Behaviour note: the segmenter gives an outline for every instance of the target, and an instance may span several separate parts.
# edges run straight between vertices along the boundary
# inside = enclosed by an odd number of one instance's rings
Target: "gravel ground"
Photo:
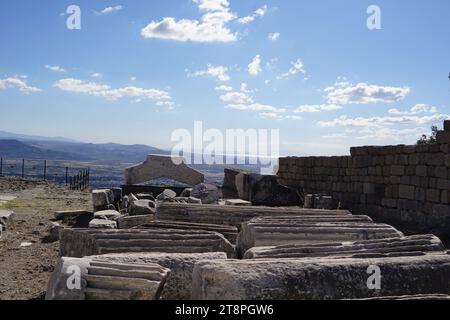
[[[87,210],[91,208],[90,196],[89,192],[70,191],[64,188],[43,182],[27,181],[16,179],[0,178],[0,195],[10,195],[18,197],[10,202],[0,204],[0,209],[11,210],[18,214],[19,218],[10,223],[0,239],[0,300],[23,300],[42,299],[45,295],[46,285],[58,259],[59,251],[59,242],[53,243],[46,243],[45,239],[48,234],[48,222],[54,217],[54,211],[74,209]],[[21,247],[21,244],[26,242],[32,245]]]

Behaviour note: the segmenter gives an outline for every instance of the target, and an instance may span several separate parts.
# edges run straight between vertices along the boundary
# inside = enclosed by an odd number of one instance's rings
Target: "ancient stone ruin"
[[[367,147],[352,149],[352,156],[324,158],[282,158],[278,176],[264,176],[227,168],[223,188],[205,185],[202,176],[181,166],[176,169],[164,159],[150,156],[147,162],[126,171],[127,183],[138,183],[160,175],[171,175],[175,180],[189,182],[192,186],[179,194],[168,187],[159,194],[141,193],[122,194],[121,190],[92,190],[93,211],[56,212],[55,218],[65,223],[51,226],[52,239],[60,242],[61,259],[48,285],[47,299],[107,300],[122,299],[276,300],[371,299],[390,300],[431,299],[445,300],[450,298],[450,255],[439,236],[445,235],[450,219],[449,203],[446,198],[449,187],[448,141],[450,125],[446,122],[446,131],[439,134],[438,144],[423,146]],[[74,290],[67,286],[67,280],[75,274],[79,270],[80,288]]]

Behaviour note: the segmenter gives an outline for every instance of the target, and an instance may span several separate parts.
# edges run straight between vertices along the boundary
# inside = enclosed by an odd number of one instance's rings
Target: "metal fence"
[[[68,186],[71,190],[84,190],[90,186],[90,168],[79,168],[67,165],[67,161],[23,159],[12,159],[0,157],[0,176],[11,177],[16,177],[31,180],[45,180]]]

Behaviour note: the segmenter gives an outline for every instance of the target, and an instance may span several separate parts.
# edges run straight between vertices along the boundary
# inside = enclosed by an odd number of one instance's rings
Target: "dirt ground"
[[[91,206],[89,191],[71,191],[61,187],[42,182],[23,181],[18,179],[0,178],[0,195],[9,195],[18,197],[10,202],[0,204],[0,209],[11,210],[19,214],[3,233],[0,239],[0,300],[21,300],[42,299],[45,295],[47,282],[57,262],[59,253],[59,242],[53,243],[46,243],[46,237],[48,233],[48,223],[54,216],[54,211],[75,209],[80,210],[89,210]],[[32,243],[28,246],[20,246],[24,243]]]

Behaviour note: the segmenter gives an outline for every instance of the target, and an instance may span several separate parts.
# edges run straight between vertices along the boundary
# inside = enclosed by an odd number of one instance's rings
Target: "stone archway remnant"
[[[148,155],[146,161],[142,163],[125,169],[124,176],[125,174],[125,185],[134,185],[161,178],[168,178],[193,186],[204,182],[204,175],[196,170],[189,167],[185,164],[184,158],[180,158],[174,159],[170,156],[158,155]],[[178,165],[174,164],[176,163],[181,163]]]

